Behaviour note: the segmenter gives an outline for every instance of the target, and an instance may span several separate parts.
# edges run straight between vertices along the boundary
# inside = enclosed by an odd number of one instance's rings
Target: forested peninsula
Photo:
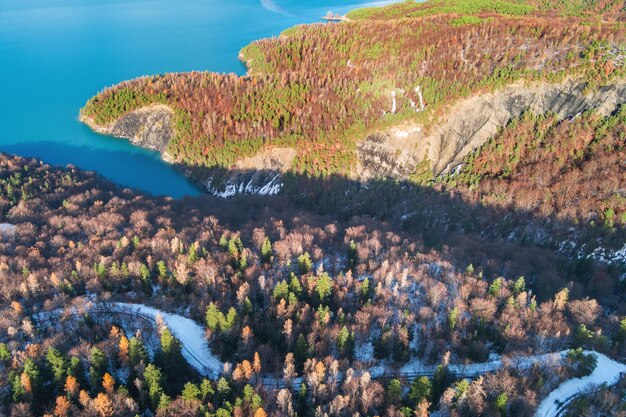
[[[127,138],[137,145],[158,151],[207,193],[185,198],[157,197],[123,188],[73,166],[51,166],[36,159],[0,154],[0,416],[171,417],[490,417],[623,416],[626,385],[626,144],[625,5],[624,0],[432,0],[355,10],[339,23],[295,26],[275,38],[256,41],[240,52],[250,71],[245,76],[199,72],[146,76],[107,88],[85,103],[80,119],[99,132]]]

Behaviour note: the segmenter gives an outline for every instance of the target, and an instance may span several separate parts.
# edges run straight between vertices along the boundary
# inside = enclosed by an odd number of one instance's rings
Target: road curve
[[[148,320],[154,324],[161,318],[172,334],[181,342],[183,356],[200,374],[215,378],[223,372],[224,365],[211,351],[208,345],[203,327],[190,319],[176,314],[168,313],[146,305],[116,302],[106,303],[93,303],[87,310],[92,314],[124,314]],[[594,354],[597,358],[597,366],[591,374],[582,378],[574,378],[564,382],[543,400],[535,413],[535,417],[558,417],[575,397],[591,392],[603,383],[609,386],[616,384],[626,372],[626,365],[595,351],[585,351],[585,354]],[[496,360],[489,362],[465,365],[450,364],[448,368],[460,378],[472,378],[500,369],[503,365],[502,361]],[[564,351],[516,358],[512,362],[520,369],[526,369],[537,363],[548,364],[557,362],[563,359],[568,352]],[[423,376],[434,376],[437,366],[417,364],[403,366],[394,374],[410,380]],[[268,388],[281,389],[290,385],[297,388],[304,379],[295,377],[289,384],[281,378],[261,377],[260,382]],[[373,379],[380,379],[388,377],[380,366],[358,372],[360,373],[369,372]],[[49,320],[60,315],[61,309],[50,312],[39,313],[33,317],[38,321]],[[338,382],[344,376],[339,373]]]

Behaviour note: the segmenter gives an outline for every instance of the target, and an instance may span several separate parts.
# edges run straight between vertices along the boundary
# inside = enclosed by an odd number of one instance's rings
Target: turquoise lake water
[[[116,183],[156,194],[176,197],[198,194],[197,190],[179,173],[159,159],[157,153],[136,148],[124,140],[96,134],[77,120],[79,110],[88,99],[104,87],[142,75],[197,70],[245,73],[245,69],[237,58],[239,50],[253,40],[277,35],[284,29],[299,23],[316,22],[329,10],[342,13],[365,4],[362,0],[137,0],[0,0],[0,151],[36,157],[53,164],[73,164],[83,169],[94,170]]]

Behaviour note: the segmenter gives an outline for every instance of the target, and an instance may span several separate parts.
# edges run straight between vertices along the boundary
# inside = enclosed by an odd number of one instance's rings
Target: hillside
[[[404,3],[370,12],[357,12],[358,20],[335,25],[321,24],[299,26],[288,30],[276,38],[258,41],[242,50],[241,58],[249,66],[249,74],[243,77],[202,72],[166,74],[135,79],[105,90],[90,100],[81,111],[82,119],[99,130],[127,137],[135,137],[137,142],[161,150],[167,159],[183,165],[201,186],[206,187],[212,178],[211,167],[234,168],[238,161],[273,148],[292,148],[296,155],[280,162],[283,170],[316,176],[341,175],[359,178],[358,144],[369,136],[408,123],[426,133],[447,121],[450,107],[461,100],[496,91],[521,80],[554,85],[557,92],[564,81],[574,79],[584,84],[582,93],[587,94],[609,86],[622,88],[624,28],[613,19],[589,21],[589,15],[545,13],[547,1],[533,7],[517,2],[492,1],[479,2],[480,7],[468,7],[469,2],[438,2],[424,4]],[[124,128],[128,117],[138,119],[134,111],[162,103],[172,109],[172,115],[157,123]],[[421,148],[416,161],[402,170],[419,176],[427,166],[438,174],[443,161]],[[172,130],[153,134],[151,126],[164,124],[171,123]],[[423,138],[409,138],[404,147],[419,147]],[[525,10],[524,14],[514,13],[501,5],[514,5]]]
[[[201,72],[161,74],[130,80],[99,92],[80,111],[81,120],[96,131],[130,140],[134,145],[158,151],[207,193],[180,199],[156,197],[120,187],[93,173],[70,166],[53,166],[36,159],[0,153],[0,417],[360,417],[489,417],[624,416],[626,353],[626,3],[622,0],[429,0],[351,11],[342,23],[301,25],[243,48],[240,58],[248,67],[247,76]]]
[[[619,268],[588,260],[580,263],[540,243],[517,243],[466,227],[474,208],[442,193],[425,202],[433,213],[461,215],[466,224],[450,217],[444,230],[437,217],[422,217],[421,234],[364,214],[339,221],[336,216],[315,214],[279,197],[251,197],[226,201],[205,197],[182,200],[157,199],[114,187],[94,174],[48,166],[36,160],[0,155],[0,220],[5,226],[0,241],[0,381],[6,381],[0,393],[0,412],[66,415],[124,415],[153,410],[162,415],[210,413],[217,416],[256,415],[259,408],[272,415],[311,415],[316,408],[332,413],[341,402],[343,410],[377,413],[437,409],[463,416],[494,416],[504,409],[512,415],[531,415],[543,397],[565,379],[590,371],[582,356],[534,368],[514,365],[520,355],[543,354],[581,345],[623,359],[625,325]],[[118,309],[105,315],[89,309],[93,302],[143,303],[191,318],[206,330],[209,346],[219,360],[233,364],[212,382],[195,373],[182,359],[190,354],[171,335],[182,330],[129,319]],[[460,377],[467,363],[481,363],[501,356],[510,358],[467,385]],[[304,378],[301,385],[274,390],[271,383],[258,384],[260,378]],[[406,379],[402,370],[431,366],[432,378]],[[534,228],[523,216],[498,224],[503,234],[518,221]],[[168,326],[181,321],[166,315]],[[416,196],[418,200],[432,192],[431,188]],[[385,199],[380,187],[375,201]],[[50,323],[40,318],[60,315]],[[550,122],[537,119],[541,127]]]

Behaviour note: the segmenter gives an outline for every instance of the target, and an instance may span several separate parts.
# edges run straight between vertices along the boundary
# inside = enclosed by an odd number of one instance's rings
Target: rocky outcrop
[[[611,114],[619,105],[626,103],[626,81],[603,86],[587,92],[585,82],[569,80],[559,84],[535,83],[515,83],[493,93],[480,95],[461,101],[446,111],[446,116],[427,133],[420,126],[408,123],[385,132],[372,135],[357,145],[358,163],[356,176],[362,180],[380,176],[390,176],[402,179],[408,178],[424,160],[429,161],[433,170],[436,175],[449,171],[459,165],[467,154],[483,144],[501,128],[527,110],[535,114],[555,113],[559,119],[570,118],[588,110],[594,110],[603,115]]]
[[[292,148],[280,148],[269,148],[260,152],[255,156],[242,159],[236,162],[235,169],[240,170],[264,170],[280,172],[285,172],[290,170],[294,159],[296,156],[296,150]]]
[[[445,112],[445,116],[427,130],[413,122],[405,122],[385,131],[376,133],[357,143],[357,166],[351,177],[356,180],[365,181],[375,178],[388,177],[406,180],[413,175],[432,170],[435,175],[447,172],[459,166],[466,155],[483,144],[501,128],[527,110],[535,114],[555,113],[559,119],[571,118],[587,110],[594,110],[603,115],[608,115],[620,105],[626,103],[626,80],[606,85],[587,91],[585,82],[573,80],[568,80],[559,84],[518,82],[493,93],[477,95],[454,104]],[[297,151],[290,148],[269,148],[252,157],[238,161],[230,174],[217,178],[210,175],[199,181],[210,193],[224,197],[244,193],[276,194],[282,186],[281,174],[290,170]],[[168,159],[166,149],[175,132],[172,126],[173,111],[165,105],[152,105],[127,114],[109,126],[101,127],[86,118],[80,118],[98,132],[128,139],[135,145],[161,152],[164,159]]]
[[[219,197],[226,198],[239,194],[275,195],[282,189],[282,174],[290,170],[297,151],[292,148],[268,148],[251,157],[238,160],[233,169],[217,180],[212,175],[204,184],[204,188],[211,194]]]
[[[162,105],[152,105],[129,113],[107,126],[98,126],[91,120],[81,115],[81,120],[87,124],[94,130],[100,133],[128,139],[135,145],[160,152],[164,154],[167,148],[169,142],[174,135],[174,131],[172,126],[173,112],[168,106]]]

